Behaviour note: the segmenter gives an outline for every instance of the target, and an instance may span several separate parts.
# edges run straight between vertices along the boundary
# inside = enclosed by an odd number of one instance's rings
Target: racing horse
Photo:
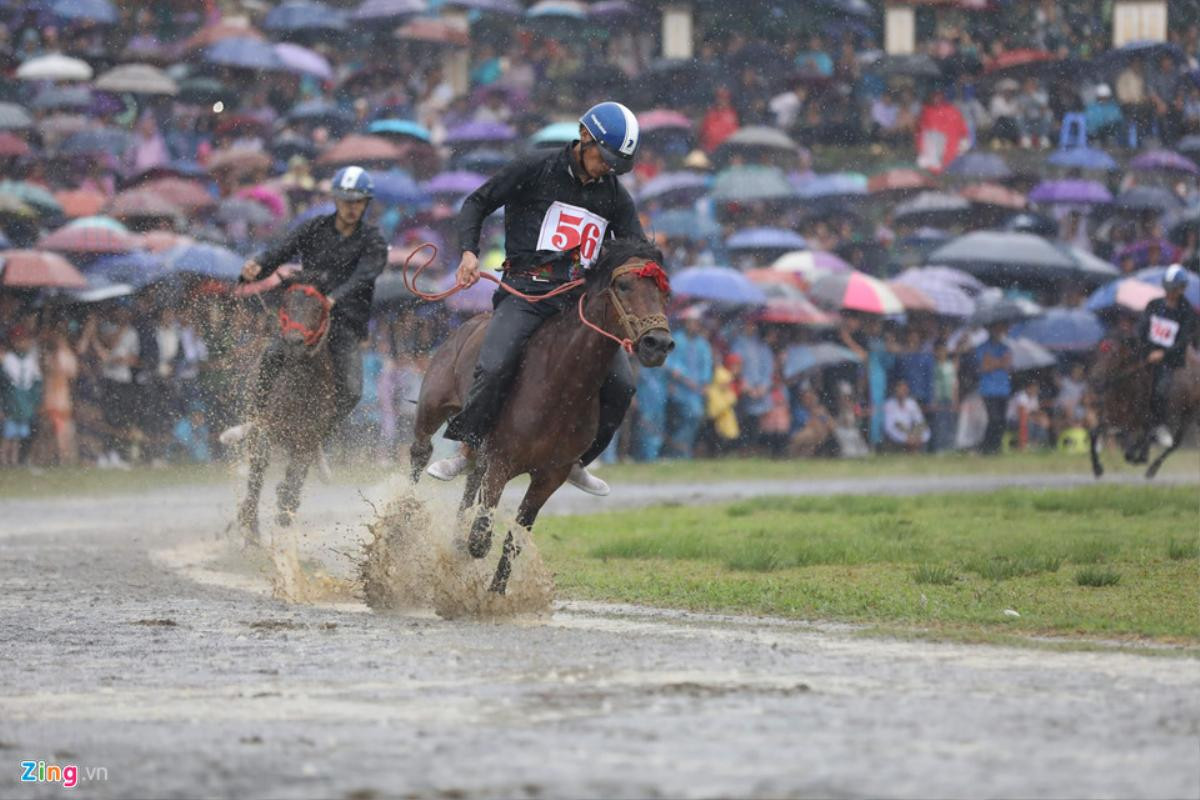
[[[664,311],[669,285],[661,266],[662,254],[649,241],[627,239],[607,242],[595,266],[588,271],[579,300],[542,324],[527,343],[525,353],[496,424],[478,452],[475,465],[469,473],[460,510],[462,517],[479,501],[466,546],[473,557],[482,559],[491,549],[494,512],[506,484],[516,476],[529,473],[531,481],[519,507],[515,522],[529,533],[544,503],[564,482],[573,465],[593,442],[599,420],[599,391],[621,346],[645,367],[660,367],[674,346]],[[435,352],[420,389],[411,456],[412,481],[416,484],[430,459],[434,432],[460,408],[467,394],[490,314],[484,313],[466,322]],[[510,529],[489,590],[503,595],[518,549]]]
[[[332,360],[327,345],[331,308],[330,301],[313,285],[302,282],[303,273],[285,289],[279,315],[280,334],[285,346],[285,364],[271,390],[264,408],[249,409],[250,422],[246,438],[250,469],[247,492],[239,509],[238,523],[248,544],[259,543],[259,502],[272,446],[281,447],[289,457],[284,478],[277,487],[277,525],[289,526],[299,505],[301,489],[309,469],[316,459],[321,443],[331,431],[335,421],[334,380]]]
[[[1146,364],[1140,347],[1135,340],[1125,338],[1103,341],[1097,359],[1089,374],[1098,403],[1098,423],[1089,433],[1091,462],[1094,476],[1098,478],[1105,472],[1099,457],[1107,432],[1116,432],[1128,463],[1144,463],[1148,458],[1150,430],[1147,423],[1150,405],[1151,381],[1151,367]],[[1200,358],[1194,349],[1189,349],[1185,366],[1176,371],[1167,401],[1168,425],[1172,432],[1174,443],[1157,456],[1147,469],[1145,478],[1154,478],[1166,458],[1176,449],[1190,426],[1200,421]]]

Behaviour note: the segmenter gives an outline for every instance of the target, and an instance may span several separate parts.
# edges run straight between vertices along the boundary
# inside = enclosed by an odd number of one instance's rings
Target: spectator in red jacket
[[[732,103],[732,94],[726,86],[716,88],[714,104],[709,107],[702,120],[700,127],[699,142],[702,149],[709,153],[715,152],[716,148],[739,128],[739,120],[737,112]]]

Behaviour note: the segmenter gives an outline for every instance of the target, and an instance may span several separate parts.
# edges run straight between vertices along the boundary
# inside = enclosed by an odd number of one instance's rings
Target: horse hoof
[[[290,511],[282,510],[278,512],[276,519],[276,524],[281,527],[289,527],[293,521],[294,517],[294,513]]]
[[[506,594],[507,578],[501,580],[498,576],[493,579],[488,591],[502,596]]]
[[[468,551],[471,556],[476,559],[480,559],[486,556],[490,549],[492,536],[490,531],[480,532],[473,531],[468,539],[467,546]]]

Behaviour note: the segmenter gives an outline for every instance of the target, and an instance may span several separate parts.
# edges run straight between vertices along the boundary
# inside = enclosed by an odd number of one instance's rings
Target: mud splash
[[[288,603],[351,603],[360,602],[362,598],[360,587],[356,582],[332,575],[320,564],[311,560],[300,560],[297,537],[304,534],[293,530],[275,531],[271,546],[267,552],[272,567],[266,571],[271,584],[271,593],[274,598]]]
[[[474,560],[466,551],[465,534],[467,524],[458,522],[456,506],[450,500],[420,496],[411,485],[397,480],[391,488],[392,498],[369,526],[370,538],[364,545],[359,573],[367,606],[376,611],[407,611],[431,608],[445,619],[474,618],[549,617],[555,594],[554,578],[545,565],[531,536],[500,512],[496,516],[494,543],[488,557]],[[521,554],[515,559],[506,595],[499,595],[488,591],[500,554],[503,537],[511,529]]]

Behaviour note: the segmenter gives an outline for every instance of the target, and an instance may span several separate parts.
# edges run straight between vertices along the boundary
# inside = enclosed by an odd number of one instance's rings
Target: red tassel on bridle
[[[666,293],[670,293],[670,288],[668,276],[659,264],[653,261],[646,261],[644,266],[634,273],[639,277],[653,279],[661,292]]]

